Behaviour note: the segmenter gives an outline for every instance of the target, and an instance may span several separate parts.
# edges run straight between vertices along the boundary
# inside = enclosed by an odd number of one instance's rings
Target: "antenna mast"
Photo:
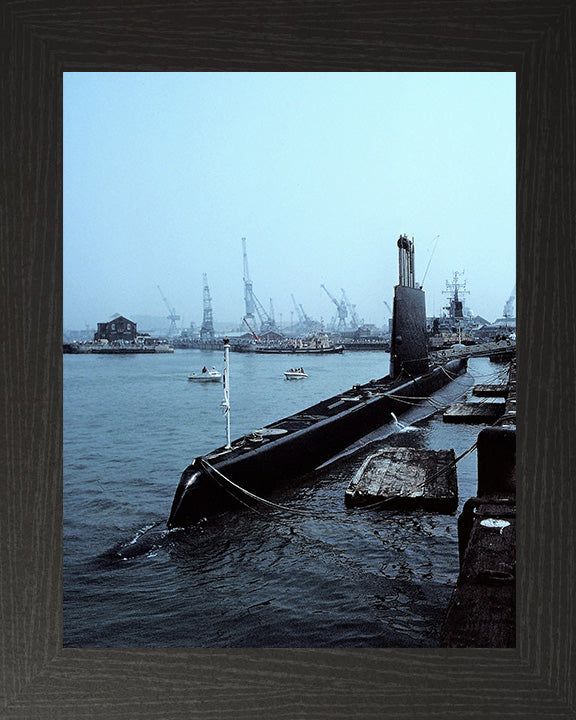
[[[459,276],[463,275],[463,271],[461,274],[455,270],[452,283],[446,280],[446,290],[441,291],[449,296],[449,305],[443,309],[448,310],[450,320],[458,320],[464,318],[463,307],[463,300],[460,299],[459,294],[470,294],[466,289],[466,281],[459,282]]]

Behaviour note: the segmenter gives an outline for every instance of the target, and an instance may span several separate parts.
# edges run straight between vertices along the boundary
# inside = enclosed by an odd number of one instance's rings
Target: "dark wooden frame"
[[[387,0],[372,5],[364,2],[275,0],[195,2],[191,0],[5,0],[0,10],[2,84],[0,166],[0,245],[2,406],[0,433],[1,454],[0,584],[0,718],[166,718],[288,718],[567,718],[576,716],[573,570],[574,566],[574,482],[569,472],[574,464],[574,297],[572,290],[575,266],[575,6],[573,0]],[[212,650],[62,650],[61,607],[62,448],[61,443],[62,166],[61,73],[72,70],[259,71],[516,71],[518,99],[517,229],[518,233],[519,397],[518,641],[516,650]]]

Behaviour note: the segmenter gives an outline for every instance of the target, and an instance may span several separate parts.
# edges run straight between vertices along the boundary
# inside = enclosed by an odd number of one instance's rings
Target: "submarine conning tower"
[[[409,378],[425,373],[429,369],[426,321],[425,292],[414,281],[414,240],[409,240],[405,234],[400,236],[397,242],[399,253],[399,283],[394,289],[393,314],[390,361],[390,376],[394,379],[402,374]]]

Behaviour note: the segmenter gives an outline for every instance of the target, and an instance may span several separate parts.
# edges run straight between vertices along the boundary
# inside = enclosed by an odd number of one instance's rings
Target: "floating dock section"
[[[508,384],[480,384],[474,386],[472,390],[472,395],[478,397],[507,397],[509,390]]]
[[[450,513],[457,509],[458,497],[457,476],[454,450],[417,450],[409,448],[391,448],[378,450],[369,454],[356,472],[345,494],[345,503],[347,507],[364,507],[373,505],[385,509],[396,509],[405,510],[420,509]]]
[[[512,362],[508,382],[499,384],[482,384],[474,386],[472,390],[472,395],[481,399],[475,402],[468,402],[464,401],[457,403],[444,412],[443,419],[444,423],[493,424],[491,425],[515,424],[516,406],[516,363]],[[496,400],[504,398],[504,402]]]
[[[482,402],[476,403],[460,402],[449,408],[443,415],[443,421],[446,423],[462,423],[473,424],[492,423],[500,417],[504,413],[505,405],[500,402]]]

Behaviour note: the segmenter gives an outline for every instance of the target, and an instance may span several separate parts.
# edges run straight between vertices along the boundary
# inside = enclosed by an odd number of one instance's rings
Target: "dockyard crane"
[[[264,308],[262,304],[254,293],[251,294],[253,299],[256,312],[260,320],[260,331],[263,333],[271,331],[276,331],[276,325],[274,320],[269,316],[267,312]]]
[[[280,332],[279,326],[277,324],[275,318],[275,314],[273,302],[272,297],[269,300],[269,317],[271,324],[271,329],[276,332]],[[280,313],[280,324],[281,326],[282,315]]]
[[[342,299],[348,309],[350,313],[352,326],[356,328],[360,327],[362,325],[362,321],[358,317],[356,310],[356,306],[351,303],[348,298],[346,294],[344,289],[341,289]]]
[[[261,339],[255,332],[250,325],[247,320],[245,316],[242,321],[246,324],[256,341],[260,341]]]
[[[260,319],[261,329],[262,333],[269,331],[276,331],[276,324],[273,318],[267,313],[262,304],[256,296],[253,290],[253,284],[250,278],[248,264],[246,245],[246,238],[242,238],[243,252],[243,265],[244,272],[243,276],[244,284],[245,317],[253,321],[255,316],[255,311]]]
[[[391,307],[389,303],[387,301],[383,301],[387,309],[389,314],[388,321],[388,325],[384,324],[384,331],[386,332],[390,332],[391,330],[391,324],[393,316],[393,312]]]
[[[275,324],[275,314],[274,310],[273,301],[271,297],[269,300],[269,316],[273,323]]]
[[[298,317],[299,325],[302,329],[304,326],[304,313],[302,308],[297,303],[293,294],[291,294],[292,301],[296,311]]]
[[[307,314],[303,307],[301,303],[297,303],[295,299],[293,294],[291,294],[292,301],[297,313],[298,319],[298,327],[299,331],[308,333],[312,333],[316,331],[318,323],[310,318]]]
[[[207,280],[207,274],[203,273],[203,319],[200,331],[200,339],[203,341],[214,341],[214,334],[213,315],[210,292]]]
[[[338,301],[327,289],[323,283],[321,286],[332,301],[336,305],[338,314],[338,324],[336,329],[340,331],[344,330],[346,326],[346,319],[348,315],[348,310],[344,301]]]
[[[254,320],[255,305],[252,282],[250,278],[248,264],[246,245],[246,238],[242,238],[243,254],[243,274],[244,290],[245,312],[245,317]]]
[[[170,307],[169,302],[162,291],[159,285],[157,287],[164,302],[169,311],[169,314],[167,318],[170,322],[168,333],[169,337],[176,334],[176,322],[181,319],[180,315],[177,315],[175,309]]]
[[[304,320],[304,327],[307,332],[314,332],[316,328],[317,323],[308,316],[300,302],[299,306],[303,316]]]
[[[505,304],[503,312],[503,316],[506,318],[515,316],[516,287],[516,284],[515,284],[511,294]]]

